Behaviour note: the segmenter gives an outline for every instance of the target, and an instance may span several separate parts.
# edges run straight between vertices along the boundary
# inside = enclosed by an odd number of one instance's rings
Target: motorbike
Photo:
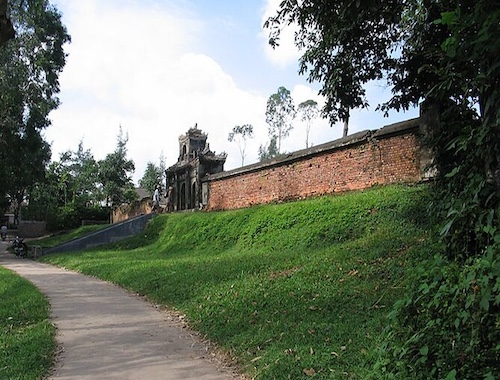
[[[28,248],[26,244],[25,242],[24,244],[24,239],[20,239],[19,237],[16,237],[13,243],[14,252],[16,256],[21,257],[27,257]]]

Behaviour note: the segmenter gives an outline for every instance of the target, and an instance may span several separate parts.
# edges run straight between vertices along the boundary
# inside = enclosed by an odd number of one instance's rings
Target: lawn
[[[8,270],[0,266],[0,379],[19,380],[36,380],[42,378],[52,366],[55,347],[55,329],[49,320],[49,305],[47,299],[39,292],[35,286]]]
[[[99,230],[106,228],[110,226],[109,224],[98,224],[92,225],[82,226],[76,229],[67,231],[62,231],[51,235],[36,239],[32,239],[29,243],[31,245],[38,245],[45,249],[51,248],[66,242],[70,240],[76,239]]]
[[[388,313],[405,288],[405,272],[415,259],[430,252],[433,244],[426,210],[429,195],[426,185],[384,187],[341,195],[328,196],[288,203],[258,206],[247,209],[219,212],[174,213],[155,217],[145,232],[133,238],[102,248],[76,253],[44,256],[43,260],[111,281],[146,296],[152,301],[184,313],[189,324],[236,358],[241,369],[249,376],[258,379],[364,379],[373,376],[372,367]]]

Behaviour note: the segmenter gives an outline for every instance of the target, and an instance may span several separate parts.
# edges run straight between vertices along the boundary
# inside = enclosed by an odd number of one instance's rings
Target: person
[[[158,184],[155,188],[155,190],[153,196],[153,211],[159,208],[159,204],[160,196],[159,192],[159,188]]]
[[[173,187],[171,186],[168,187],[167,198],[167,212],[173,212],[173,200],[174,202],[173,195]]]
[[[1,236],[2,240],[5,240],[7,235],[7,227],[4,223],[1,227]]]

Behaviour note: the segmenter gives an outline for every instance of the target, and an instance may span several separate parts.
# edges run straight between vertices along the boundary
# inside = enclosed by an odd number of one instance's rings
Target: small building
[[[210,150],[207,141],[207,135],[197,128],[197,123],[194,128],[190,128],[186,134],[179,137],[179,153],[178,162],[170,167],[166,171],[166,183],[168,202],[167,211],[175,211],[200,208],[206,204],[208,196],[203,196],[201,182],[206,175],[222,172],[227,155],[226,153],[216,154]]]

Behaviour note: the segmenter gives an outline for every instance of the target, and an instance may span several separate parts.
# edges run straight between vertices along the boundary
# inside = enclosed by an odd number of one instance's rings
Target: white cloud
[[[268,42],[269,40],[269,29],[264,29],[260,35],[267,58],[274,64],[282,68],[291,65],[291,64],[296,65],[301,53],[295,45],[294,39],[294,35],[297,29],[296,25],[287,25],[282,28],[280,35],[279,45],[275,48],[271,47]],[[262,26],[269,17],[275,16],[281,2],[281,0],[267,0],[263,9],[262,18]]]
[[[67,65],[61,77],[61,107],[50,115],[54,123],[46,132],[46,138],[52,145],[55,160],[58,154],[69,149],[76,150],[79,140],[83,138],[84,148],[89,148],[98,160],[115,149],[120,124],[129,137],[128,148],[129,157],[136,162],[135,182],[141,177],[148,161],[157,162],[163,152],[168,165],[176,163],[178,155],[178,137],[195,124],[206,133],[212,150],[218,152],[225,151],[229,153],[226,168],[238,166],[241,160],[237,146],[227,141],[227,135],[236,124],[253,124],[258,136],[265,134],[264,117],[265,99],[258,94],[253,94],[239,90],[234,81],[212,58],[195,52],[203,33],[203,24],[192,16],[170,8],[152,9],[127,3],[118,8],[107,7],[96,0],[71,1],[71,5],[64,8],[63,22],[67,25],[73,41],[67,48],[69,55]],[[249,142],[247,162],[256,161],[256,150]]]
[[[228,134],[235,125],[253,124],[255,137],[248,142],[245,163],[249,164],[258,161],[258,148],[268,141],[268,127],[265,121],[266,102],[270,94],[262,94],[257,86],[247,91],[240,88],[232,76],[227,73],[222,62],[215,61],[206,51],[208,26],[198,15],[173,4],[191,4],[177,1],[91,0],[56,0],[56,5],[63,13],[63,21],[72,37],[72,43],[66,48],[69,55],[66,67],[60,78],[62,105],[50,115],[54,123],[46,131],[46,139],[52,143],[53,159],[58,160],[60,152],[77,149],[79,141],[83,138],[84,147],[91,150],[96,159],[103,159],[105,155],[114,151],[120,124],[129,137],[128,148],[129,157],[136,163],[135,182],[142,177],[148,161],[157,162],[162,153],[168,166],[176,162],[179,154],[178,137],[196,124],[207,134],[211,150],[229,153],[225,169],[231,169],[241,165],[241,156],[236,144],[228,142]],[[330,128],[326,120],[319,119],[311,129],[309,140],[316,145],[340,137],[341,127]],[[298,55],[292,39],[282,40],[282,47],[269,56],[277,64],[296,64]],[[300,81],[296,76],[287,79],[296,104],[308,99],[315,99],[321,106],[324,102],[310,86],[294,85]],[[288,152],[305,148],[305,130],[297,119],[294,130],[283,142],[283,150]],[[250,49],[254,44],[264,49],[261,38],[245,41],[232,41],[233,46],[240,44],[242,49]],[[277,7],[277,0],[267,0],[265,9],[261,9],[262,21]],[[270,78],[274,72],[268,67],[254,67],[258,74],[270,70]],[[357,119],[353,118],[353,128],[358,128]]]

